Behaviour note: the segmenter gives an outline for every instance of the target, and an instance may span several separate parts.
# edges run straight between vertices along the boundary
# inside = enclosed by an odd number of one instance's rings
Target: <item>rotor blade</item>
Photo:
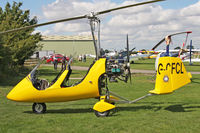
[[[161,43],[165,41],[165,38],[163,38],[160,42],[153,47],[152,50],[155,50]]]
[[[142,5],[147,4],[153,3],[161,1],[166,1],[164,0],[151,0],[153,1],[148,1],[134,4],[130,5],[124,6],[119,7],[106,10],[98,12],[95,14],[98,15],[103,14],[118,10],[131,7]]]
[[[91,16],[85,15],[81,16],[80,16],[69,18],[57,20],[44,23],[32,25],[19,28],[14,29],[1,32],[0,31],[0,35],[3,34],[11,33],[19,31],[28,29],[42,26],[53,24],[63,22],[74,20],[86,18],[91,18],[89,17]],[[96,15],[104,14],[109,12],[121,9],[132,7],[146,4],[157,2],[162,1],[166,1],[164,0],[155,0],[151,1],[143,2],[140,3],[129,5],[116,8],[111,9],[98,12],[93,16],[90,17],[93,17]]]
[[[185,32],[180,32],[168,35],[169,36],[171,37],[176,35],[183,34],[187,33],[188,34],[192,33],[192,31],[187,31]],[[153,47],[152,50],[155,50],[161,43],[165,41],[165,38],[163,38],[160,42]]]
[[[173,34],[167,36],[172,36],[176,35],[183,34],[187,33],[188,34],[192,33],[192,31],[188,31],[184,32],[180,32]]]
[[[131,52],[137,48],[135,46],[132,50],[131,48]]]
[[[82,15],[84,16],[80,16],[69,18],[57,20],[44,23],[38,24],[36,24],[32,25],[19,28],[14,29],[1,32],[0,31],[0,35],[3,34],[11,33],[19,31],[28,29],[42,26],[53,24],[63,22],[75,20],[86,18],[87,18],[87,15]]]
[[[72,62],[73,60],[73,57],[70,57],[69,62],[68,60],[68,64],[69,66]]]

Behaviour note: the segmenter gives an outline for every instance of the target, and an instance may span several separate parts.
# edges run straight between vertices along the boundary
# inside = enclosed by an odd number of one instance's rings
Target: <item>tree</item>
[[[0,63],[5,65],[11,67],[18,65],[23,65],[24,61],[30,57],[37,49],[38,48],[37,43],[41,40],[41,36],[40,33],[33,34],[34,29],[32,27],[31,29],[27,29],[22,31],[20,31],[13,33],[5,34],[0,36],[0,51],[4,51],[4,52],[0,54]],[[30,14],[29,9],[24,11],[19,8],[23,5],[20,1],[19,3],[13,2],[13,3],[12,7],[8,2],[6,5],[4,11],[0,7],[0,31],[4,31],[16,28],[37,24],[37,18],[35,17],[31,20],[29,16]]]

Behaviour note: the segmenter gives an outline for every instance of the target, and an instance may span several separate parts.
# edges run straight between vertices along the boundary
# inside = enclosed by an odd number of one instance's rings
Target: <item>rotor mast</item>
[[[89,15],[88,14],[88,18],[90,22],[91,32],[93,40],[95,51],[97,61],[99,58],[100,56],[101,58],[100,51],[101,48],[100,43],[100,19],[99,18],[95,16],[94,12],[90,12],[92,13]],[[94,31],[95,33],[95,24],[97,24],[98,30],[97,35],[98,33],[97,37],[97,41],[96,39]]]

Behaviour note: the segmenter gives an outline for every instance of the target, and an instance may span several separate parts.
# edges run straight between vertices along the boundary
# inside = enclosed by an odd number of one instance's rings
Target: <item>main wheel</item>
[[[44,103],[34,103],[32,106],[32,108],[33,112],[37,114],[41,114],[46,112],[46,104]]]
[[[107,117],[109,115],[110,111],[110,110],[103,112],[99,112],[95,110],[94,111],[96,116],[99,117]]]

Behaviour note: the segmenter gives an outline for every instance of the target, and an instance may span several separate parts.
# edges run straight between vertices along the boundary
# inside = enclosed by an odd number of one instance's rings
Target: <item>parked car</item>
[[[52,55],[48,56],[50,57],[46,57],[46,62],[48,63],[52,62],[50,63],[53,63],[55,59],[56,59],[58,63],[62,63],[62,61],[63,55],[61,54],[54,54]],[[66,56],[65,59],[66,57],[66,61],[69,61],[69,57]]]

